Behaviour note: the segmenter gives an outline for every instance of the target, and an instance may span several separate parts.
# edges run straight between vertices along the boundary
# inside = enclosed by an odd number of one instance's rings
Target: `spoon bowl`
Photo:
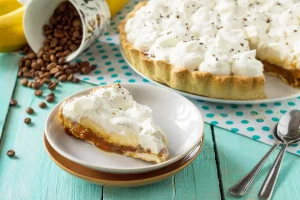
[[[293,143],[300,140],[300,134],[299,130],[300,126],[300,111],[297,110],[293,110],[288,113],[285,114],[280,120],[277,126],[277,131],[275,132],[274,130],[273,135],[276,138],[280,138],[283,142],[288,144]]]

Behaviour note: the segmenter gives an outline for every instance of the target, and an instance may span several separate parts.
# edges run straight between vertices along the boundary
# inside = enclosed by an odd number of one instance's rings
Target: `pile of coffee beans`
[[[77,83],[81,81],[73,76],[75,73],[88,74],[97,67],[91,64],[87,61],[81,62],[74,64],[67,63],[65,57],[77,50],[81,43],[82,37],[82,25],[80,17],[77,11],[70,2],[62,2],[55,10],[53,15],[50,19],[48,24],[43,26],[43,31],[45,38],[43,45],[39,50],[37,54],[32,51],[29,46],[24,47],[23,50],[25,56],[19,60],[19,68],[18,77],[25,77],[21,82],[22,85],[27,86],[36,90],[35,95],[40,97],[43,93],[38,89],[45,84],[48,84],[48,88],[54,91],[58,83],[57,81],[51,81],[52,77],[56,78],[59,82],[63,82],[67,81]],[[34,79],[31,82],[30,79]]]

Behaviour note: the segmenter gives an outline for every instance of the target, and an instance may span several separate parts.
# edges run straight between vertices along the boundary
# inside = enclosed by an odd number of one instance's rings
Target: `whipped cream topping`
[[[291,63],[300,60],[300,56],[298,44],[300,40],[300,3],[296,0],[150,0],[148,4],[137,11],[134,17],[130,18],[127,23],[125,29],[129,41],[138,49],[143,51],[153,58],[159,60],[163,60],[170,63],[176,67],[184,67],[193,71],[196,70],[212,73],[218,75],[255,76],[261,76],[263,73],[262,63],[257,58],[285,66],[291,66]],[[220,55],[217,59],[214,55]],[[300,64],[296,66],[299,69]],[[244,67],[240,66],[245,63]]]
[[[117,84],[104,88],[106,87],[99,88],[91,94],[84,96],[78,97],[64,103],[63,108],[63,115],[76,122],[79,122],[86,118],[101,126],[107,134],[113,137],[114,134],[119,134],[120,136],[129,138],[129,143],[134,146],[140,145],[145,149],[150,149],[151,152],[158,154],[162,149],[166,148],[166,139],[163,132],[154,122],[152,115],[152,110],[147,106],[139,104],[135,101],[127,89]]]

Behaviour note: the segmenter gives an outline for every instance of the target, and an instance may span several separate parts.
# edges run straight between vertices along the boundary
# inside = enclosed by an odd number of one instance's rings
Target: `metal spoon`
[[[254,179],[257,175],[262,167],[270,156],[273,151],[279,146],[279,144],[283,143],[276,133],[278,124],[277,125],[273,133],[273,135],[276,140],[276,142],[271,148],[259,162],[254,167],[249,173],[245,176],[235,185],[230,188],[229,189],[230,193],[236,196],[243,196],[246,192],[250,186]],[[279,123],[283,123],[283,119],[284,121],[286,120],[285,118],[287,117],[282,117],[279,122]],[[289,115],[287,112],[285,115]]]
[[[277,132],[276,132],[279,138],[284,142],[281,150],[276,159],[259,192],[258,197],[261,199],[270,199],[272,195],[276,182],[284,156],[286,149],[287,148],[289,144],[299,141],[300,137],[300,133],[299,129],[300,125],[300,111],[297,110],[293,110],[283,116],[278,124],[277,128]]]
[[[254,167],[250,172],[241,179],[238,183],[233,186],[229,188],[230,193],[234,195],[235,196],[244,196],[254,179],[257,175],[262,167],[268,159],[272,153],[282,142],[280,138],[275,134],[273,132],[274,137],[276,140],[275,144],[271,147],[271,148],[265,155]],[[277,130],[277,124],[276,127],[274,131],[275,133]]]

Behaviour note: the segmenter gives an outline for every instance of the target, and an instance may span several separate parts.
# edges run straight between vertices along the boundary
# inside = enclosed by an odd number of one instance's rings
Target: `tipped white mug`
[[[108,6],[105,0],[68,0],[75,8],[79,14],[82,24],[83,32],[81,43],[77,50],[72,53],[66,57],[66,61],[68,62],[72,60],[76,57],[92,44],[97,38],[104,33],[106,29],[109,25],[110,18],[110,14]],[[45,24],[49,24],[49,20],[60,3],[64,2],[66,0],[31,0],[27,5],[25,11],[23,21],[25,36],[29,45],[36,54],[42,46],[45,39],[43,32],[43,27]]]

